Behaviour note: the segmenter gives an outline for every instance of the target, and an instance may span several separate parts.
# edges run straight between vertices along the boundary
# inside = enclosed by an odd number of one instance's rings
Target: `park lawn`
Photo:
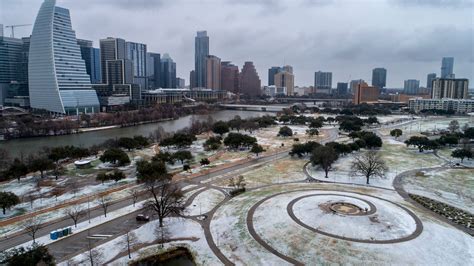
[[[405,177],[403,180],[404,187],[408,192],[424,196],[438,200],[452,206],[463,209],[471,213],[474,213],[474,175],[472,169],[445,169],[447,170],[429,171]]]

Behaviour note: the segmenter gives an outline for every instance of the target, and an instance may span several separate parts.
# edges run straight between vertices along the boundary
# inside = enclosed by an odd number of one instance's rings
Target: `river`
[[[0,141],[0,147],[9,151],[12,157],[18,156],[22,153],[25,155],[39,152],[44,147],[53,147],[69,145],[84,147],[88,147],[93,145],[102,143],[108,139],[124,137],[131,137],[138,135],[148,136],[160,126],[164,128],[166,132],[174,132],[189,126],[193,119],[204,121],[210,116],[216,121],[221,120],[226,121],[231,119],[238,115],[242,118],[258,117],[265,115],[273,115],[269,112],[246,111],[230,110],[214,111],[208,115],[190,115],[182,117],[176,120],[152,123],[129,127],[100,130],[68,135],[30,138],[8,140],[4,141]]]

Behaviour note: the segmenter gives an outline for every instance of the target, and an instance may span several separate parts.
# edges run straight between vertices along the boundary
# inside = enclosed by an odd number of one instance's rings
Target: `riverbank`
[[[219,110],[212,111],[208,114],[193,114],[180,117],[175,119],[164,121],[146,123],[133,126],[123,127],[111,127],[87,131],[77,134],[28,138],[15,139],[0,141],[0,148],[7,149],[12,157],[26,156],[29,154],[40,152],[43,147],[55,147],[68,145],[72,145],[80,147],[88,147],[100,144],[109,139],[113,139],[123,137],[132,137],[136,135],[148,136],[154,132],[158,127],[162,127],[167,132],[175,132],[191,125],[192,121],[206,121],[209,116],[215,121],[221,120],[226,121],[231,119],[238,115],[244,118],[258,117],[265,115],[272,115],[268,112],[243,111],[233,110]]]

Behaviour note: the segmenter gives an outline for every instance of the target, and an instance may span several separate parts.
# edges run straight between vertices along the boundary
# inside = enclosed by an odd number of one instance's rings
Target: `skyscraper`
[[[207,35],[207,31],[198,31],[195,40],[195,63],[196,87],[201,87],[206,88],[206,81],[207,77],[206,70],[206,59],[209,54],[209,38]]]
[[[432,87],[433,83],[432,85],[434,78],[435,80],[437,76],[436,73],[431,73],[427,75],[427,82],[426,86],[428,89],[432,89]]]
[[[239,68],[235,65],[234,65],[227,61],[221,63],[221,89],[227,91],[235,93],[239,93]]]
[[[386,82],[387,70],[384,68],[374,68],[372,72],[372,85],[381,89],[385,87],[386,86]]]
[[[454,69],[454,58],[452,57],[443,57],[442,59],[441,74],[441,78],[454,78],[453,67]]]
[[[415,95],[419,94],[419,89],[420,81],[418,80],[410,79],[404,81],[404,93],[407,94],[411,95]]]
[[[218,57],[213,55],[209,55],[206,59],[206,88],[210,89],[217,90],[221,89],[221,59]]]
[[[3,100],[8,96],[8,90],[11,88],[12,84],[18,82],[20,78],[20,65],[22,53],[23,41],[19,39],[0,36],[0,104],[3,104]]]
[[[281,67],[275,66],[273,67],[271,67],[268,71],[268,86],[270,86],[275,85],[274,78],[275,75],[282,70]]]
[[[37,109],[44,109],[52,112],[64,114],[77,114],[81,112],[87,113],[99,111],[99,102],[96,92],[91,88],[90,78],[87,74],[84,61],[81,56],[80,49],[74,32],[71,25],[71,21],[68,9],[57,7],[55,0],[45,0],[41,6],[36,19],[32,33],[30,45],[29,62],[29,90],[31,107]]]
[[[101,71],[100,50],[97,48],[93,48],[93,41],[87,40],[77,39],[78,44],[80,47],[82,59],[85,61],[86,71],[90,78],[92,84],[98,84],[102,81],[101,75]]]
[[[134,75],[133,62],[126,58],[126,40],[119,38],[108,37],[108,38],[100,40],[100,51],[102,75],[102,83],[111,85],[120,84],[132,84]]]
[[[287,95],[289,96],[293,96],[294,94],[294,75],[291,73],[287,71],[284,70],[277,73],[274,78],[276,88],[286,88]]]
[[[177,87],[176,80],[176,64],[173,60],[169,55],[170,54],[164,53],[161,59],[161,79],[162,87],[165,88],[175,88]]]
[[[317,71],[319,72],[315,72],[314,87],[316,91],[316,92],[329,93],[332,87],[332,72],[325,72]]]
[[[154,89],[162,87],[161,80],[161,55],[158,53],[153,53],[149,52],[151,53],[147,53],[150,59],[149,60],[147,66],[147,70],[149,79],[148,84],[150,88]]]
[[[436,78],[433,82],[432,94],[432,98],[435,99],[451,98],[454,99],[468,99],[468,79],[450,79]]]
[[[126,59],[133,61],[133,75],[134,73],[133,82],[135,84],[137,84],[143,89],[147,88],[147,75],[146,64],[147,56],[146,58],[147,50],[147,46],[146,44],[131,42],[126,42]]]
[[[253,97],[261,95],[261,82],[253,62],[249,61],[245,62],[240,75],[240,92],[249,96]]]

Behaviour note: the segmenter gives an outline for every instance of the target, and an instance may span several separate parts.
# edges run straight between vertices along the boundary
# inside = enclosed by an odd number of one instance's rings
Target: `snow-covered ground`
[[[302,170],[304,165],[306,162],[305,160],[293,158],[286,158],[279,160],[265,163],[258,167],[241,175],[244,177],[247,188],[259,187],[259,186],[272,184],[289,182],[294,181],[301,181],[306,179],[306,177]],[[216,184],[223,187],[228,187],[229,181],[225,180]]]
[[[210,211],[225,198],[224,194],[218,190],[214,189],[209,189],[202,192],[193,200],[192,204],[187,207],[184,214],[191,216],[204,214]]]
[[[37,215],[36,218],[40,220],[44,223],[60,218],[65,216],[65,212],[69,207],[62,207],[48,212]],[[7,235],[15,233],[22,230],[21,225],[22,221],[17,221],[19,222],[12,223],[8,225],[0,227],[0,234]],[[109,200],[113,201],[130,196],[130,188],[118,191],[117,191],[107,196]],[[46,198],[45,202],[49,201],[51,205],[45,205],[44,202],[42,206],[53,206],[60,203],[64,203],[60,201],[56,202],[54,198]],[[93,208],[99,205],[98,201],[94,199],[94,196],[91,196],[91,199],[89,203],[89,207]],[[87,209],[88,202],[86,202],[78,205],[83,209]],[[16,206],[20,206],[24,204],[28,204],[29,209],[29,203],[22,203]],[[95,192],[92,191],[86,194]]]
[[[321,191],[297,192],[279,196],[260,205],[256,210],[254,218],[254,226],[257,233],[267,243],[279,252],[309,265],[319,264],[384,265],[464,265],[473,259],[474,242],[470,236],[441,221],[436,220],[407,203],[394,191],[329,184],[304,183],[295,185],[289,184],[250,191],[235,197],[218,209],[211,222],[211,230],[214,240],[225,256],[238,265],[286,265],[286,262],[267,251],[254,240],[248,231],[246,221],[248,209],[263,198],[280,192],[301,189],[324,189]],[[369,195],[379,196],[407,207],[420,218],[423,224],[423,231],[417,238],[404,242],[389,244],[377,244],[346,241],[311,232],[295,223],[288,214],[286,208],[290,200],[306,194],[323,193],[335,188],[350,191],[354,190]],[[414,230],[414,220],[395,204],[361,195],[354,196],[366,199],[376,205],[378,221],[370,222],[367,216],[358,217],[334,216],[334,221],[313,211],[321,200],[313,197],[295,204],[295,213],[308,224],[321,227],[333,233],[349,235],[357,237],[372,237],[384,239],[395,238],[409,234]],[[339,194],[355,195],[349,192]]]
[[[142,247],[137,251],[133,251],[131,255],[132,260],[136,261],[146,257],[161,253],[170,248],[180,246],[188,247],[199,265],[219,265],[219,261],[214,255],[208,246],[202,229],[199,224],[188,219],[174,218],[165,218],[164,235],[165,243],[163,248],[157,243],[161,238],[161,231],[159,230],[158,221],[152,221],[143,225],[136,229],[131,231],[129,235],[132,235],[133,243],[131,246],[132,250],[136,247]],[[128,257],[126,235],[123,235],[93,249],[99,254],[98,257],[98,263],[112,265],[126,265],[131,261]],[[88,252],[85,252],[73,258],[66,262],[59,263],[60,266],[72,265],[87,265],[89,262]]]
[[[388,168],[384,178],[376,177],[371,178],[370,182],[370,186],[376,186],[388,188],[393,188],[392,183],[395,176],[400,173],[405,171],[414,169],[438,166],[442,165],[444,161],[436,156],[430,151],[426,151],[421,153],[415,148],[411,147],[407,148],[405,144],[390,137],[383,137],[383,145],[380,151],[382,157],[385,161]],[[353,156],[356,154],[365,152],[364,150],[344,156],[340,158],[334,163],[333,168],[328,174],[328,179],[325,178],[325,174],[323,170],[310,164],[307,167],[309,174],[317,179],[335,182],[350,183],[365,185],[366,181],[365,177],[353,174],[352,164]]]
[[[125,207],[111,212],[107,213],[107,217],[103,216],[102,215],[91,219],[89,223],[89,221],[85,221],[77,224],[77,227],[71,226],[73,234],[69,236],[71,236],[82,231],[92,228],[101,224],[112,220],[116,218],[127,214],[140,209],[143,208],[145,201],[140,202],[136,202],[135,206],[131,205]],[[49,235],[45,235],[36,239],[36,243],[39,244],[47,245],[56,241],[59,241],[68,237],[68,236],[56,240],[52,240]],[[32,244],[32,240],[17,246],[17,248],[30,246]],[[81,206],[80,209],[87,209],[87,203],[86,206]]]
[[[471,213],[474,213],[474,170],[470,169],[445,169],[447,170],[425,172],[403,178],[404,189],[411,193],[428,197],[465,210]]]

